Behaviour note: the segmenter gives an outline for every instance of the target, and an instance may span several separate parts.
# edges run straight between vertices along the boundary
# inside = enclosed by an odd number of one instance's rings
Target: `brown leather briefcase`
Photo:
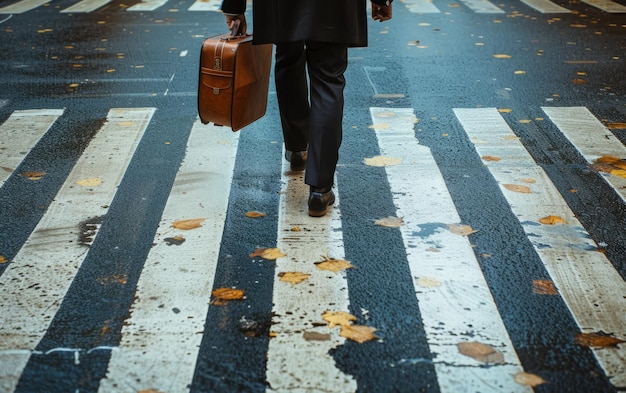
[[[230,126],[233,131],[237,131],[264,116],[267,106],[272,50],[272,44],[252,45],[252,35],[238,36],[232,36],[228,33],[204,39],[201,51],[198,96],[198,110],[201,121],[205,124],[212,122],[217,125]]]

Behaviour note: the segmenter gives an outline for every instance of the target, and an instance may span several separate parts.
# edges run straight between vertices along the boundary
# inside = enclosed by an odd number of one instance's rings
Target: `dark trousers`
[[[305,183],[315,187],[325,187],[332,186],[342,138],[342,126],[344,102],[345,72],[348,60],[347,45],[308,41],[299,41],[276,44],[275,81],[285,146],[288,151],[300,151],[309,149],[305,176]]]

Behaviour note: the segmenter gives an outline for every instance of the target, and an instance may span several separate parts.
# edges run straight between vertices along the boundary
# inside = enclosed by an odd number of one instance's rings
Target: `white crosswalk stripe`
[[[76,241],[81,222],[92,219],[95,212],[104,211],[103,207],[110,204],[138,142],[141,138],[154,112],[154,108],[137,108],[133,109],[113,109],[109,112],[108,121],[97,134],[82,155],[54,200],[26,243],[12,261],[8,268],[0,277],[0,287],[7,288],[0,306],[0,316],[3,338],[0,342],[0,361],[3,365],[0,372],[1,386],[8,392],[12,391],[31,353],[45,333],[87,252],[88,248]]]
[[[431,151],[416,140],[414,109],[370,108],[371,118],[381,155],[399,160],[384,167],[397,215],[404,223],[399,227],[429,347],[436,358],[422,360],[433,364],[441,392],[474,391],[530,392],[532,388],[516,382],[512,376],[524,370],[469,241],[458,212]],[[213,305],[208,304],[213,286],[224,228],[234,170],[240,134],[224,128],[203,125],[195,121],[187,143],[187,151],[162,214],[161,222],[136,287],[136,297],[122,331],[120,344],[112,350],[105,379],[100,380],[100,393],[151,390],[187,393],[194,374],[206,316]],[[47,330],[89,249],[75,241],[79,224],[110,204],[137,146],[151,122],[155,108],[111,109],[106,121],[85,150],[35,230],[0,277],[3,298],[0,304],[0,390],[12,393],[31,355]],[[301,173],[289,172],[289,164],[283,161],[276,248],[287,256],[276,259],[271,336],[267,350],[266,379],[271,391],[319,389],[330,392],[352,392],[358,388],[356,379],[337,367],[330,351],[346,342],[337,329],[328,329],[321,317],[325,311],[349,311],[350,295],[346,273],[318,270],[316,261],[345,258],[341,209],[337,183],[337,202],[325,218],[311,218],[306,215],[308,190]],[[454,114],[481,157],[501,191],[582,332],[609,332],[621,337],[626,321],[626,283],[605,255],[596,251],[597,247],[542,168],[537,164],[496,108],[453,108]],[[591,165],[600,156],[626,157],[625,146],[584,107],[542,107],[544,113]],[[60,109],[16,111],[0,127],[0,173],[5,183],[29,152],[64,113]],[[626,387],[626,348],[616,346],[592,351],[615,387]],[[479,361],[459,353],[458,344],[470,341],[491,345],[503,356],[502,363],[486,367]],[[604,173],[604,178],[626,202],[624,178]],[[173,228],[174,221],[199,218],[201,226],[189,231]],[[308,274],[305,281],[296,285],[281,280],[284,272]],[[541,224],[540,219],[551,216],[563,220],[555,225]],[[77,348],[56,348],[62,350],[79,352]]]
[[[485,161],[488,168],[500,186],[511,207],[545,265],[559,291],[579,324],[581,331],[586,333],[623,331],[626,321],[626,297],[626,283],[603,253],[596,251],[597,245],[593,242],[542,168],[536,164],[525,148],[495,108],[455,109],[455,113],[475,145],[477,151],[481,157],[498,157],[499,161]],[[626,386],[626,348],[614,347],[593,351],[615,386]],[[540,223],[540,219],[551,216],[560,217],[564,222],[553,225]],[[543,109],[556,116],[557,110]],[[527,192],[517,186],[530,188]],[[574,116],[569,120],[576,120],[580,116]],[[584,127],[580,132],[585,133]]]

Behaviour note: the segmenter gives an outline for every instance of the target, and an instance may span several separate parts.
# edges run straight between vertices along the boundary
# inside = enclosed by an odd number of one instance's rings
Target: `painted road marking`
[[[113,0],[83,0],[61,11],[61,13],[88,13],[96,10],[111,2]]]
[[[520,0],[524,3],[530,7],[544,14],[549,13],[570,13],[572,11],[548,0]]]
[[[50,2],[50,0],[22,0],[18,2],[1,8],[0,9],[0,14],[20,14],[29,11],[42,5]]]
[[[626,159],[626,147],[585,107],[542,107],[542,109],[559,129],[572,143],[579,151],[587,161],[591,164],[597,159],[603,156],[608,155]],[[619,194],[626,203],[626,178],[609,174],[605,172],[599,172],[604,178]]]
[[[89,249],[80,242],[82,223],[106,214],[105,206],[110,205],[129,162],[154,112],[155,108],[135,108],[131,109],[111,109],[104,124],[80,157],[54,200],[29,238],[0,278],[0,287],[5,288],[0,306],[0,362],[3,366],[0,370],[3,391],[13,391],[32,352],[46,332]]]
[[[39,110],[27,110],[15,111],[0,127],[0,188],[45,133],[56,121],[63,113],[64,109],[43,109]]]
[[[477,13],[495,14],[500,13],[506,13],[504,11],[489,1],[487,0],[461,0],[466,6]]]
[[[431,0],[404,0],[403,3],[406,8],[411,12],[416,13],[441,13],[440,9],[435,6]]]
[[[220,11],[221,5],[221,0],[197,0],[189,7],[188,11]]]
[[[142,0],[142,1],[128,8],[127,11],[152,11],[157,9],[167,3],[168,0]]]
[[[532,244],[577,322],[582,332],[589,333],[602,331],[622,336],[626,325],[626,284],[605,255],[597,251],[597,246],[569,208],[543,169],[537,165],[495,107],[474,109],[454,109],[455,114],[470,137],[479,155],[500,157],[500,161],[484,161],[487,167],[496,180]],[[626,347],[591,348],[613,385],[620,388],[626,387]],[[562,217],[566,224],[548,225],[540,224],[539,219],[551,215]],[[531,193],[514,192],[506,188],[506,184],[525,185],[531,189]],[[533,179],[534,183],[527,183],[522,179]]]
[[[307,280],[296,285],[281,281],[275,276],[273,296],[274,312],[272,331],[276,336],[269,341],[266,377],[271,391],[292,391],[354,392],[357,388],[355,379],[337,369],[333,359],[328,352],[345,341],[338,334],[339,328],[329,329],[321,316],[326,311],[349,311],[347,283],[345,272],[334,273],[317,269],[315,263],[323,260],[323,256],[334,259],[345,259],[338,197],[330,213],[321,218],[310,218],[307,213],[308,186],[303,183],[303,173],[293,174],[289,171],[289,164],[283,159],[283,172],[279,216],[277,247],[288,256],[277,259],[275,273],[296,272],[311,274]],[[326,339],[311,339],[312,334]]]
[[[518,372],[523,371],[467,236],[455,235],[447,225],[460,225],[460,218],[430,149],[419,144],[414,134],[415,116],[412,109],[371,108],[372,119],[382,155],[402,159],[401,164],[385,166],[398,217],[403,217],[404,224],[400,229],[403,239],[421,313],[431,352],[438,355],[433,359],[441,392],[475,391],[488,392],[530,392],[533,390],[515,382],[512,376]],[[466,341],[478,341],[492,346],[504,355],[505,364],[485,367],[478,361],[459,353],[457,344]],[[466,333],[472,331],[471,337]]]
[[[581,1],[606,12],[611,13],[626,13],[626,6],[609,0],[581,0]]]
[[[205,322],[219,254],[232,180],[239,135],[226,127],[205,126],[197,120],[192,129],[187,145],[187,153],[175,181],[163,213],[159,229],[137,285],[137,299],[130,310],[130,318],[125,322],[119,347],[113,350],[106,377],[101,382],[99,391],[103,393],[115,391],[120,385],[131,391],[142,391],[154,388],[166,392],[186,392],[193,377],[198,349],[201,343]],[[172,225],[176,220],[203,218],[202,227],[186,231],[174,229]],[[185,240],[177,246],[177,235]],[[173,359],[177,365],[171,368]]]

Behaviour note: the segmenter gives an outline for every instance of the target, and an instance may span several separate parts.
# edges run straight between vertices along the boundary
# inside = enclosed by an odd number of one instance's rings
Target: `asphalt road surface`
[[[610,392],[626,390],[626,5],[625,1],[397,0],[390,23],[370,22],[369,48],[349,49],[343,143],[335,185],[338,201],[328,216],[316,219],[306,216],[307,189],[300,173],[291,173],[285,160],[273,82],[266,115],[238,133],[197,120],[198,59],[202,40],[227,30],[216,1],[0,0],[0,391],[5,392],[454,392]]]

